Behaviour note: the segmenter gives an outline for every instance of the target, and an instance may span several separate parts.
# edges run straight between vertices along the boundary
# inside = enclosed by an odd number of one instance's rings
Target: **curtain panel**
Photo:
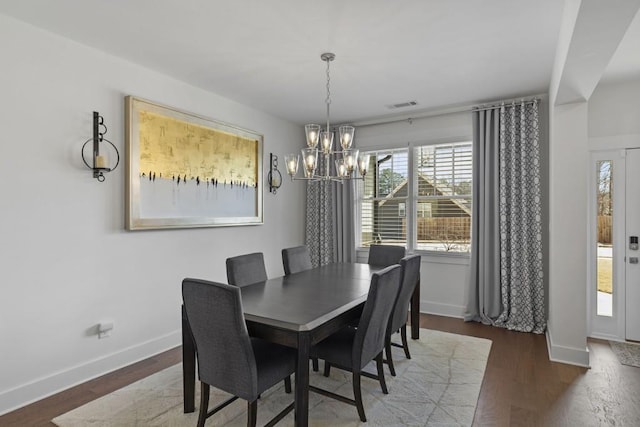
[[[499,195],[499,155],[500,115],[497,109],[473,112],[473,167],[472,192],[473,196],[472,211],[472,224],[470,284],[467,312],[465,320],[479,321],[486,324],[492,324],[502,311],[500,283]]]
[[[305,243],[309,249],[312,263],[314,267],[336,262],[355,262],[355,244],[353,223],[354,219],[353,207],[354,181],[349,180],[342,183],[337,182],[311,181],[307,183]]]
[[[474,203],[470,285],[466,319],[524,332],[543,333],[546,327],[546,316],[544,302],[541,187],[538,100],[531,103],[504,105],[499,110],[474,111],[473,116],[474,138]]]
[[[334,246],[333,213],[331,208],[334,200],[333,187],[324,182],[314,181],[307,181],[307,188],[306,211],[306,221],[305,243],[309,249],[312,265],[315,267],[322,266],[333,262],[334,256]]]

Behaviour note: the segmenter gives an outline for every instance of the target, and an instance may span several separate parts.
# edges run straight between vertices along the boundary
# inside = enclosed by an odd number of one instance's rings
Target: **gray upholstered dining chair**
[[[400,285],[402,278],[402,267],[398,265],[393,265],[373,274],[366,302],[357,328],[346,327],[315,345],[311,350],[311,354],[325,361],[325,376],[329,376],[331,366],[352,372],[354,400],[310,385],[309,389],[316,392],[356,406],[361,421],[366,422],[361,390],[361,376],[371,377],[379,381],[384,394],[388,394],[384,374],[382,353],[384,349],[387,326]],[[361,371],[372,360],[376,361],[378,376]]]
[[[368,263],[369,265],[382,266],[386,267],[395,264],[399,264],[401,258],[405,257],[405,248],[401,246],[387,245],[371,245],[369,248]]]
[[[291,393],[290,375],[295,371],[296,357],[296,350],[259,339],[249,337],[244,318],[240,289],[236,286],[196,279],[187,278],[182,281],[182,291],[185,310],[195,344],[198,363],[198,376],[201,383],[201,399],[197,427],[203,427],[206,419],[237,399],[242,398],[248,402],[248,427],[256,426],[257,400],[260,394],[284,379],[286,392]],[[208,412],[210,386],[216,387],[234,396]],[[292,402],[267,425],[273,425],[282,419],[295,406]]]
[[[403,348],[407,359],[411,359],[407,340],[406,327],[409,307],[411,298],[416,285],[419,280],[421,260],[420,255],[410,255],[400,259],[400,264],[403,268],[403,278],[393,310],[388,323],[385,346],[386,359],[385,361],[388,365],[392,376],[396,375],[392,357],[391,347],[395,346]],[[402,345],[391,342],[391,336],[400,330]]]
[[[253,253],[232,257],[226,259],[226,267],[228,283],[231,285],[243,287],[247,285],[267,280],[267,276],[264,261],[264,255],[260,252]]]
[[[306,246],[298,246],[289,248],[282,249],[282,258],[285,275],[293,274],[299,272],[311,269],[312,267],[311,259],[309,251]]]

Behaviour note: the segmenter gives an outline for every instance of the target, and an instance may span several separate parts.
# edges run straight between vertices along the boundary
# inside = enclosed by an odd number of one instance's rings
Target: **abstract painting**
[[[127,172],[126,223],[128,230],[246,225],[262,224],[262,135],[242,128],[131,96],[125,99],[126,115]]]

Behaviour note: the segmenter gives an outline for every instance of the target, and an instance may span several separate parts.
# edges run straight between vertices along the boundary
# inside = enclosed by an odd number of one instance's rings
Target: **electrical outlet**
[[[106,331],[102,332],[99,332],[98,334],[98,338],[100,339],[107,338],[111,336],[111,331]]]

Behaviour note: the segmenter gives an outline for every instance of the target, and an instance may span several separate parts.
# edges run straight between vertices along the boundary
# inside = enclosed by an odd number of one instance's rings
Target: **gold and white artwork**
[[[262,135],[254,132],[197,115],[133,97],[126,97],[127,137],[127,227],[132,230],[163,228],[201,227],[262,224]]]
[[[258,141],[158,114],[147,111],[139,111],[140,133],[140,172],[142,176],[158,179],[186,180],[202,183],[223,184],[255,187],[257,183],[257,163]]]

